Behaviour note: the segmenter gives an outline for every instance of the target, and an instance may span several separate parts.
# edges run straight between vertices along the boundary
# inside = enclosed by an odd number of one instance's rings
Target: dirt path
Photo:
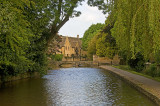
[[[110,71],[115,74],[116,74],[121,77],[121,78],[125,80],[131,84],[143,93],[153,100],[158,104],[160,105],[160,82],[154,80],[138,75],[132,73],[119,69],[109,66],[105,65],[100,66],[101,68],[106,69]]]

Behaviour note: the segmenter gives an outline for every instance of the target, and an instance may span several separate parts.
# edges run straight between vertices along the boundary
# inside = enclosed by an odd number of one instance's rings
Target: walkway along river
[[[115,76],[111,74],[107,71],[102,69],[90,68],[63,68],[55,70],[50,70],[47,75],[46,75],[42,78],[28,79],[5,84],[0,89],[0,106],[110,106],[114,105],[139,106],[153,106],[157,105],[152,102],[152,101],[142,94],[120,79]]]

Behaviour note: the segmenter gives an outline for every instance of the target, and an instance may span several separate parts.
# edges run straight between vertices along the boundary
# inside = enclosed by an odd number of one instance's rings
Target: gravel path
[[[139,90],[153,100],[158,104],[160,105],[160,82],[154,80],[138,75],[132,73],[119,69],[109,66],[105,65],[100,66],[101,68],[106,69],[112,72],[113,73],[117,74],[119,76],[123,79],[124,79],[130,83]]]

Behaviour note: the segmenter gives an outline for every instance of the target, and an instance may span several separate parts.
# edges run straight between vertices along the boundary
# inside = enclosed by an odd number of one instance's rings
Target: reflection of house
[[[78,37],[71,37],[61,36],[62,38],[62,42],[60,42],[60,50],[59,51],[66,57],[74,57],[72,56],[76,57],[83,56],[84,55],[84,51],[82,51],[81,46],[82,42],[79,38],[79,35],[76,36]]]

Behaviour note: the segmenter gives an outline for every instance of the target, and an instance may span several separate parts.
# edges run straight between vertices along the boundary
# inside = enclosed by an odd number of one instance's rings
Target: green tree
[[[56,34],[59,30],[69,19],[80,15],[80,12],[75,10],[75,8],[79,5],[81,5],[82,0],[33,0],[35,1],[29,0],[0,0],[0,55],[0,74],[3,75],[15,75],[20,73],[37,71],[42,73],[45,69],[46,61],[46,50],[48,45],[52,39],[52,38],[56,39],[60,39],[56,36]]]
[[[82,48],[83,50],[87,50],[88,44],[90,40],[95,36],[93,35],[97,35],[95,34],[100,31],[104,26],[104,24],[98,23],[96,24],[92,24],[85,32],[82,39]]]
[[[44,9],[47,7],[48,3],[44,3],[43,4],[44,0],[35,0],[34,2],[29,0],[5,0],[1,0],[0,3],[0,55],[0,74],[3,75],[15,75],[21,73],[34,71],[43,72],[45,71],[46,61],[45,48],[46,50],[46,39],[50,32],[48,27],[51,16],[49,17],[46,15],[50,13],[46,13]]]
[[[114,39],[111,35],[111,30],[113,27],[113,25],[108,24],[108,22],[106,19],[106,23],[104,27],[105,28],[100,29],[102,30],[100,31],[96,34],[94,36],[90,41],[88,47],[88,56],[91,60],[94,54],[95,54],[101,57],[106,57],[113,58],[113,57],[117,52],[117,48],[115,38]]]
[[[113,58],[114,54],[115,55],[117,51],[115,40],[113,37],[108,35],[109,34],[102,33],[102,37],[99,38],[96,43],[96,54],[101,57],[106,57]]]
[[[50,12],[50,16],[53,18],[50,20],[50,25],[51,33],[47,40],[48,43],[50,43],[52,39],[56,36],[56,32],[57,34],[59,30],[68,20],[69,22],[69,18],[71,18],[79,16],[81,13],[80,11],[76,11],[75,8],[79,5],[81,5],[81,2],[85,0],[48,0],[49,3],[50,1],[49,6],[48,4],[46,8],[48,11],[48,8]]]
[[[99,33],[101,32],[99,32],[89,41],[87,51],[87,56],[91,61],[93,57],[93,55],[97,54],[96,53],[96,45],[97,39],[98,39],[100,34]]]
[[[50,34],[50,30],[48,26],[50,21],[52,18],[51,14],[50,16],[50,11],[47,9],[46,8],[49,4],[51,2],[46,2],[46,0],[35,0],[33,4],[29,7],[25,7],[25,9],[24,13],[27,18],[26,19],[30,24],[30,29],[34,35],[30,40],[30,45],[27,50],[27,54],[26,57],[30,60],[31,60],[32,65],[30,65],[29,69],[27,70],[32,72],[37,71],[43,74],[46,70],[47,62],[46,56],[47,44],[47,39]]]
[[[159,22],[160,16],[160,8],[159,10],[160,5],[160,1],[158,0],[108,0],[105,2],[102,0],[92,0],[88,1],[91,6],[97,6],[106,13],[107,12],[112,18],[109,22],[114,22],[114,26],[112,30],[112,35],[116,40],[118,46],[121,52],[125,52],[125,54],[127,54],[128,59],[132,58],[136,58],[136,54],[140,53],[144,56],[145,60],[148,60],[151,56],[156,58],[156,53],[159,51],[160,47],[160,29],[159,31],[160,26]]]
[[[31,4],[34,3],[29,1],[29,0],[22,1],[16,0],[13,2],[12,0],[8,1],[9,0],[2,0],[4,1],[0,1],[0,43],[0,74],[6,75],[9,74],[14,75],[17,73],[26,71],[30,64],[30,60],[26,58],[26,51],[30,44],[30,43],[29,39],[34,36],[32,32],[28,27],[30,27],[30,23],[26,20],[26,16],[22,13],[25,11],[24,8],[26,6],[30,7],[30,2]]]

